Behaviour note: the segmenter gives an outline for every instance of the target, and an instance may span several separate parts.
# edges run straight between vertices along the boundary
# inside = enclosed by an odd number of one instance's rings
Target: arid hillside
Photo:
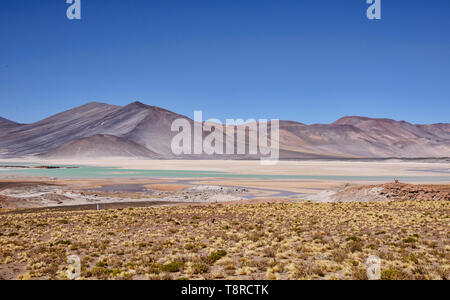
[[[41,156],[44,157],[62,159],[66,158],[75,159],[81,159],[93,157],[121,157],[144,158],[151,158],[156,159],[160,156],[144,147],[126,139],[104,134],[100,134],[80,139],[67,143],[52,150]]]
[[[35,155],[43,155],[50,158],[54,155],[69,157],[74,155],[73,144],[86,144],[86,138],[100,134],[117,137],[118,142],[117,147],[122,148],[119,152],[129,156],[124,146],[129,142],[130,153],[136,152],[136,144],[150,151],[148,157],[141,148],[140,153],[147,157],[176,158],[171,149],[171,142],[176,133],[170,129],[174,120],[181,118],[186,119],[191,125],[195,122],[189,118],[161,108],[136,102],[123,107],[93,102],[64,112],[32,124],[17,124],[5,119],[0,119],[0,157],[17,157]],[[280,155],[282,159],[325,158],[440,158],[448,157],[450,152],[450,124],[415,125],[404,121],[399,122],[387,119],[374,119],[362,117],[345,117],[331,124],[318,124],[308,125],[291,121],[280,121]],[[203,159],[258,159],[259,155],[244,155],[212,156],[201,154],[199,155],[185,155],[178,158]],[[98,138],[92,138],[89,143],[89,158],[95,158],[102,153],[102,143]],[[219,127],[225,141],[227,136],[236,136],[236,126]],[[246,143],[249,144],[249,131],[246,131]],[[209,132],[204,132],[205,137]]]

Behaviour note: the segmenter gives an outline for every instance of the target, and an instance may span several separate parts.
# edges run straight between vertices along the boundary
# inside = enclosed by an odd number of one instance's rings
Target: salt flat
[[[272,166],[262,166],[258,160],[149,160],[114,158],[89,160],[47,160],[31,158],[25,159],[1,159],[0,163],[14,162],[21,163],[33,162],[41,164],[76,165],[98,166],[105,167],[119,167],[125,169],[152,170],[181,170],[204,171],[225,172],[237,174],[285,175],[342,176],[423,176],[450,175],[450,161],[430,162],[426,160],[408,161],[395,160],[379,161],[321,161],[317,160],[287,161],[281,161],[277,164]]]

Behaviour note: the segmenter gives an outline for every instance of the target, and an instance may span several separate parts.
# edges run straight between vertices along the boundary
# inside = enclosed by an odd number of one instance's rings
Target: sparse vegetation
[[[40,211],[24,214],[4,210],[0,218],[1,237],[0,242],[0,277],[6,279],[66,279],[67,255],[78,255],[82,263],[81,275],[83,279],[324,279],[366,279],[366,261],[369,256],[375,255],[381,258],[382,280],[412,279],[449,279],[450,262],[448,217],[450,213],[450,201],[405,201],[365,203],[363,208],[362,203],[325,203],[226,205],[121,209],[96,211]]]
[[[216,251],[210,254],[209,259],[213,262],[215,262],[219,260],[223,257],[227,255],[227,252],[224,250],[218,250],[220,251]]]
[[[166,272],[178,272],[184,267],[184,263],[183,262],[173,261],[175,262],[171,262],[162,266],[161,267],[161,271]]]

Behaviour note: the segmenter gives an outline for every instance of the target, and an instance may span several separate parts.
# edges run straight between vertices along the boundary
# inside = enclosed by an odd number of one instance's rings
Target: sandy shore
[[[237,174],[283,175],[302,175],[325,176],[423,176],[450,175],[450,161],[430,162],[426,160],[422,161],[404,161],[396,160],[363,162],[359,161],[280,161],[277,165],[269,166],[262,166],[259,161],[251,161],[195,160],[149,160],[127,159],[119,158],[115,159],[77,160],[38,160],[34,158],[27,159],[0,159],[0,163],[8,163],[14,162],[19,163],[36,162],[45,165],[57,164],[60,165],[80,165],[110,167],[119,167],[125,169],[150,170],[181,170],[227,172]]]

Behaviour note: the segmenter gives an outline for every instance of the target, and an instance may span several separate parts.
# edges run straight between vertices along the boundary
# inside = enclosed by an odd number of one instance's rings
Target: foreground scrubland
[[[41,211],[29,213],[19,213],[15,211],[0,210],[0,279],[66,279],[67,255],[79,255],[82,267],[81,279],[366,279],[366,261],[369,256],[375,255],[381,258],[381,279],[448,279],[450,270],[450,201],[402,201],[367,203],[322,203],[231,205],[217,205],[115,209],[95,211]]]

